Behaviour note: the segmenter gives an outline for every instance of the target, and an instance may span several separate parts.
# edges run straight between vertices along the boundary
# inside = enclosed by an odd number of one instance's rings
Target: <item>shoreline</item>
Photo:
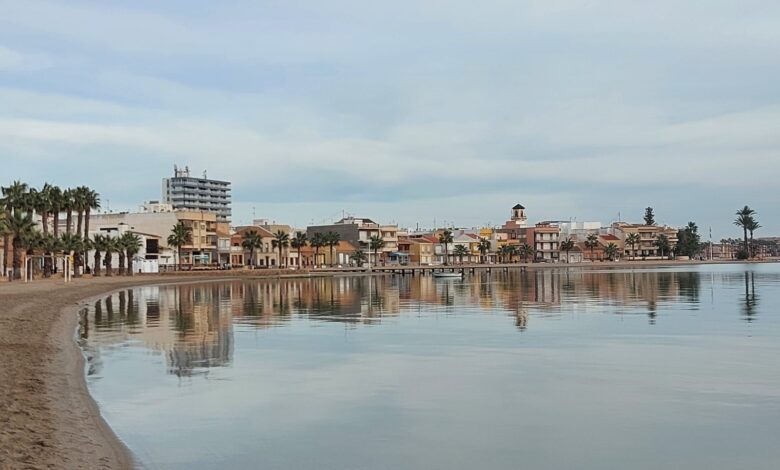
[[[0,365],[0,461],[12,468],[133,468],[138,464],[129,450],[104,419],[97,404],[89,392],[84,371],[85,358],[76,338],[80,309],[90,300],[120,289],[146,285],[181,284],[230,280],[307,278],[312,277],[369,275],[365,273],[328,271],[282,273],[277,271],[250,270],[244,271],[210,271],[91,278],[79,278],[68,284],[59,279],[37,280],[27,284],[22,282],[0,283],[0,352],[4,357]],[[583,268],[588,269],[688,266],[702,264],[758,264],[772,261],[735,262],[683,261],[655,262],[631,261],[575,264],[489,265],[494,269],[518,269],[524,267],[535,269]],[[480,265],[452,265],[447,268],[472,268]],[[391,273],[373,272],[370,275],[387,275]]]

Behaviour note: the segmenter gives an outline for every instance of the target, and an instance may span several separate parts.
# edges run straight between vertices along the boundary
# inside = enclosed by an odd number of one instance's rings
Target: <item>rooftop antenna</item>
[[[203,179],[207,179],[207,172],[205,169],[203,172]]]

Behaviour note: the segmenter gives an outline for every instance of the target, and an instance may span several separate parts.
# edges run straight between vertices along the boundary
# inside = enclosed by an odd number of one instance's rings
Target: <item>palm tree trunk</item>
[[[81,236],[82,232],[83,215],[84,215],[83,211],[79,210],[77,213],[77,227],[76,234],[80,236]]]
[[[743,226],[744,238],[744,247],[746,256],[750,257],[750,255],[748,242],[747,225]]]
[[[131,276],[134,272],[133,268],[132,259],[132,255],[129,250],[126,253],[127,266],[125,274],[127,276]]]
[[[101,258],[100,251],[96,249],[94,255],[94,260],[93,277],[99,276],[100,274],[100,264]]]
[[[55,237],[59,237],[59,210],[55,210],[54,212],[53,210],[53,233]]]
[[[3,257],[3,271],[2,273],[4,277],[8,271],[8,265],[9,257],[11,253],[11,238],[9,234],[5,234],[3,237],[3,243],[4,243],[3,247],[4,252]]]
[[[83,237],[86,241],[88,238],[89,229],[90,221],[90,216],[91,208],[87,207],[85,211],[84,224],[84,228]]]
[[[181,259],[182,255],[182,251],[180,246],[177,251],[178,251],[178,270],[181,271],[182,267],[182,261]]]
[[[23,248],[21,238],[19,237],[14,237],[12,242],[13,246],[13,280],[21,279],[21,268],[22,262],[21,260]]]
[[[72,232],[72,209],[68,208],[66,212],[66,234],[71,234]]]

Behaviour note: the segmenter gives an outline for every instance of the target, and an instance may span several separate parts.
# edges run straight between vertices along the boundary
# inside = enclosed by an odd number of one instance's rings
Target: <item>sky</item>
[[[64,1],[0,0],[0,185],[19,178],[32,184],[87,185],[100,192],[104,208],[126,211],[160,195],[161,179],[172,174],[174,164],[233,183],[233,222],[243,224],[260,217],[300,226],[329,222],[345,213],[409,227],[449,224],[466,227],[502,224],[518,201],[525,206],[530,220],[641,221],[645,206],[654,206],[657,222],[681,227],[691,219],[716,239],[742,235],[732,223],[735,211],[746,204],[758,211],[759,236],[780,236],[780,3],[775,0],[629,2],[622,0],[330,1],[72,0]]]

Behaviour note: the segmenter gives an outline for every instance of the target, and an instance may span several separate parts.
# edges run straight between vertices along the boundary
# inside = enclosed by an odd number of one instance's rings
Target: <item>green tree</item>
[[[314,249],[314,263],[313,263],[315,267],[319,265],[319,249],[327,245],[325,237],[322,233],[316,232],[312,236],[312,238],[310,242],[310,246]]]
[[[615,260],[619,250],[617,245],[613,243],[608,243],[605,248],[605,253],[608,259],[611,261]]]
[[[458,257],[460,265],[461,264],[463,264],[463,257],[468,255],[469,253],[469,249],[465,246],[461,245],[457,245],[454,249],[453,254]]]
[[[666,257],[670,249],[670,243],[668,238],[665,234],[661,234],[656,238],[655,243],[656,246],[660,252],[660,257]]]
[[[283,249],[288,248],[290,239],[289,234],[281,230],[279,230],[274,234],[274,238],[272,240],[272,247],[278,249],[279,255],[279,266],[280,268],[287,265],[283,256]]]
[[[120,267],[123,267],[124,261],[123,251],[121,248],[118,237],[107,236],[105,240],[105,255],[104,262],[106,271],[105,276],[109,277],[113,275],[113,253],[118,252],[119,254]]]
[[[594,251],[599,246],[598,235],[594,233],[592,233],[587,236],[585,243],[585,246],[590,249],[591,253],[591,260],[593,260],[595,256]]]
[[[73,211],[76,205],[74,189],[69,188],[64,190],[62,196],[62,206],[66,213],[66,234],[72,234],[72,221]]]
[[[101,254],[105,249],[106,240],[106,236],[98,234],[95,234],[91,242],[91,246],[94,251],[93,258],[93,276],[99,276],[101,269]]]
[[[484,238],[480,238],[478,245],[478,249],[480,253],[481,257],[480,263],[487,263],[487,255],[491,247],[490,241]]]
[[[686,256],[693,258],[701,252],[702,247],[697,225],[693,222],[689,222],[687,226],[678,230],[677,236],[678,240],[674,251],[680,256]]]
[[[754,219],[756,218],[752,217],[748,224],[747,229],[749,233],[749,239],[750,253],[751,257],[755,257],[757,253],[756,252],[756,246],[754,242],[754,231],[758,230],[762,226]]]
[[[645,210],[644,221],[647,226],[655,225],[654,211],[652,207],[647,207]]]
[[[519,253],[524,263],[527,263],[528,258],[533,256],[534,254],[534,250],[532,246],[526,243],[523,243],[519,248]]]
[[[182,250],[184,246],[192,243],[192,228],[187,225],[182,221],[178,221],[173,227],[170,234],[167,239],[168,246],[176,247],[178,259],[178,269],[181,270],[182,262]]]
[[[21,211],[14,211],[12,215],[6,217],[4,224],[4,232],[8,233],[11,239],[12,249],[12,268],[13,270],[12,279],[21,279],[22,260],[22,256],[35,232],[35,224],[29,214],[25,214]]]
[[[63,191],[57,186],[53,186],[49,192],[49,199],[51,206],[51,210],[53,218],[53,234],[55,237],[59,237],[59,230],[60,214],[62,210],[63,206]]]
[[[350,255],[351,259],[357,267],[362,267],[365,263],[367,260],[367,256],[365,252],[361,249],[359,249]]]
[[[632,258],[636,258],[636,251],[635,247],[639,243],[641,239],[639,233],[629,233],[625,239],[625,243],[631,246]]]
[[[339,233],[331,231],[325,234],[325,238],[324,239],[326,244],[329,248],[330,257],[331,263],[331,267],[335,266],[335,261],[333,251],[335,246],[339,244],[341,237]]]
[[[734,225],[738,226],[743,228],[744,252],[749,256],[750,251],[748,237],[748,227],[752,224],[754,220],[753,216],[756,212],[747,205],[741,209],[736,212],[737,217],[734,222]]]
[[[24,206],[24,199],[28,189],[27,184],[20,181],[14,181],[11,185],[1,188],[3,197],[2,204],[2,209],[4,212],[6,221],[10,220],[14,212]],[[12,235],[10,229],[6,229],[3,236],[4,244],[3,269],[3,275],[8,272],[8,263],[11,258],[12,242]]]
[[[444,252],[445,256],[444,261],[444,265],[449,265],[449,252],[448,248],[449,244],[453,243],[454,238],[451,231],[446,229],[438,236],[439,243],[444,246]]]
[[[374,255],[374,264],[379,264],[378,251],[383,248],[384,248],[385,244],[384,240],[378,235],[372,235],[369,240],[369,248],[373,251]]]
[[[244,249],[249,252],[249,265],[256,268],[256,250],[262,246],[262,239],[258,232],[254,230],[249,230],[243,234],[241,244]]]
[[[566,253],[566,263],[570,262],[569,252],[575,247],[575,243],[571,238],[567,238],[567,239],[561,242],[560,245],[560,249]]]
[[[139,252],[142,245],[141,239],[137,234],[130,232],[125,232],[120,239],[121,245],[124,249],[127,265],[124,275],[129,276],[133,275],[133,257]],[[122,274],[121,269],[119,274]]]
[[[82,276],[78,268],[78,256],[83,250],[84,243],[80,236],[71,233],[71,234],[66,233],[60,236],[60,241],[61,249],[65,255],[73,257],[73,262],[70,264],[73,271],[73,277],[76,278]]]
[[[53,268],[53,257],[60,249],[60,240],[52,234],[48,234],[41,237],[39,246],[44,251],[44,277],[51,277]]]
[[[296,232],[295,236],[290,240],[290,246],[297,251],[298,267],[302,269],[301,249],[307,246],[307,237],[306,233],[302,232]]]

